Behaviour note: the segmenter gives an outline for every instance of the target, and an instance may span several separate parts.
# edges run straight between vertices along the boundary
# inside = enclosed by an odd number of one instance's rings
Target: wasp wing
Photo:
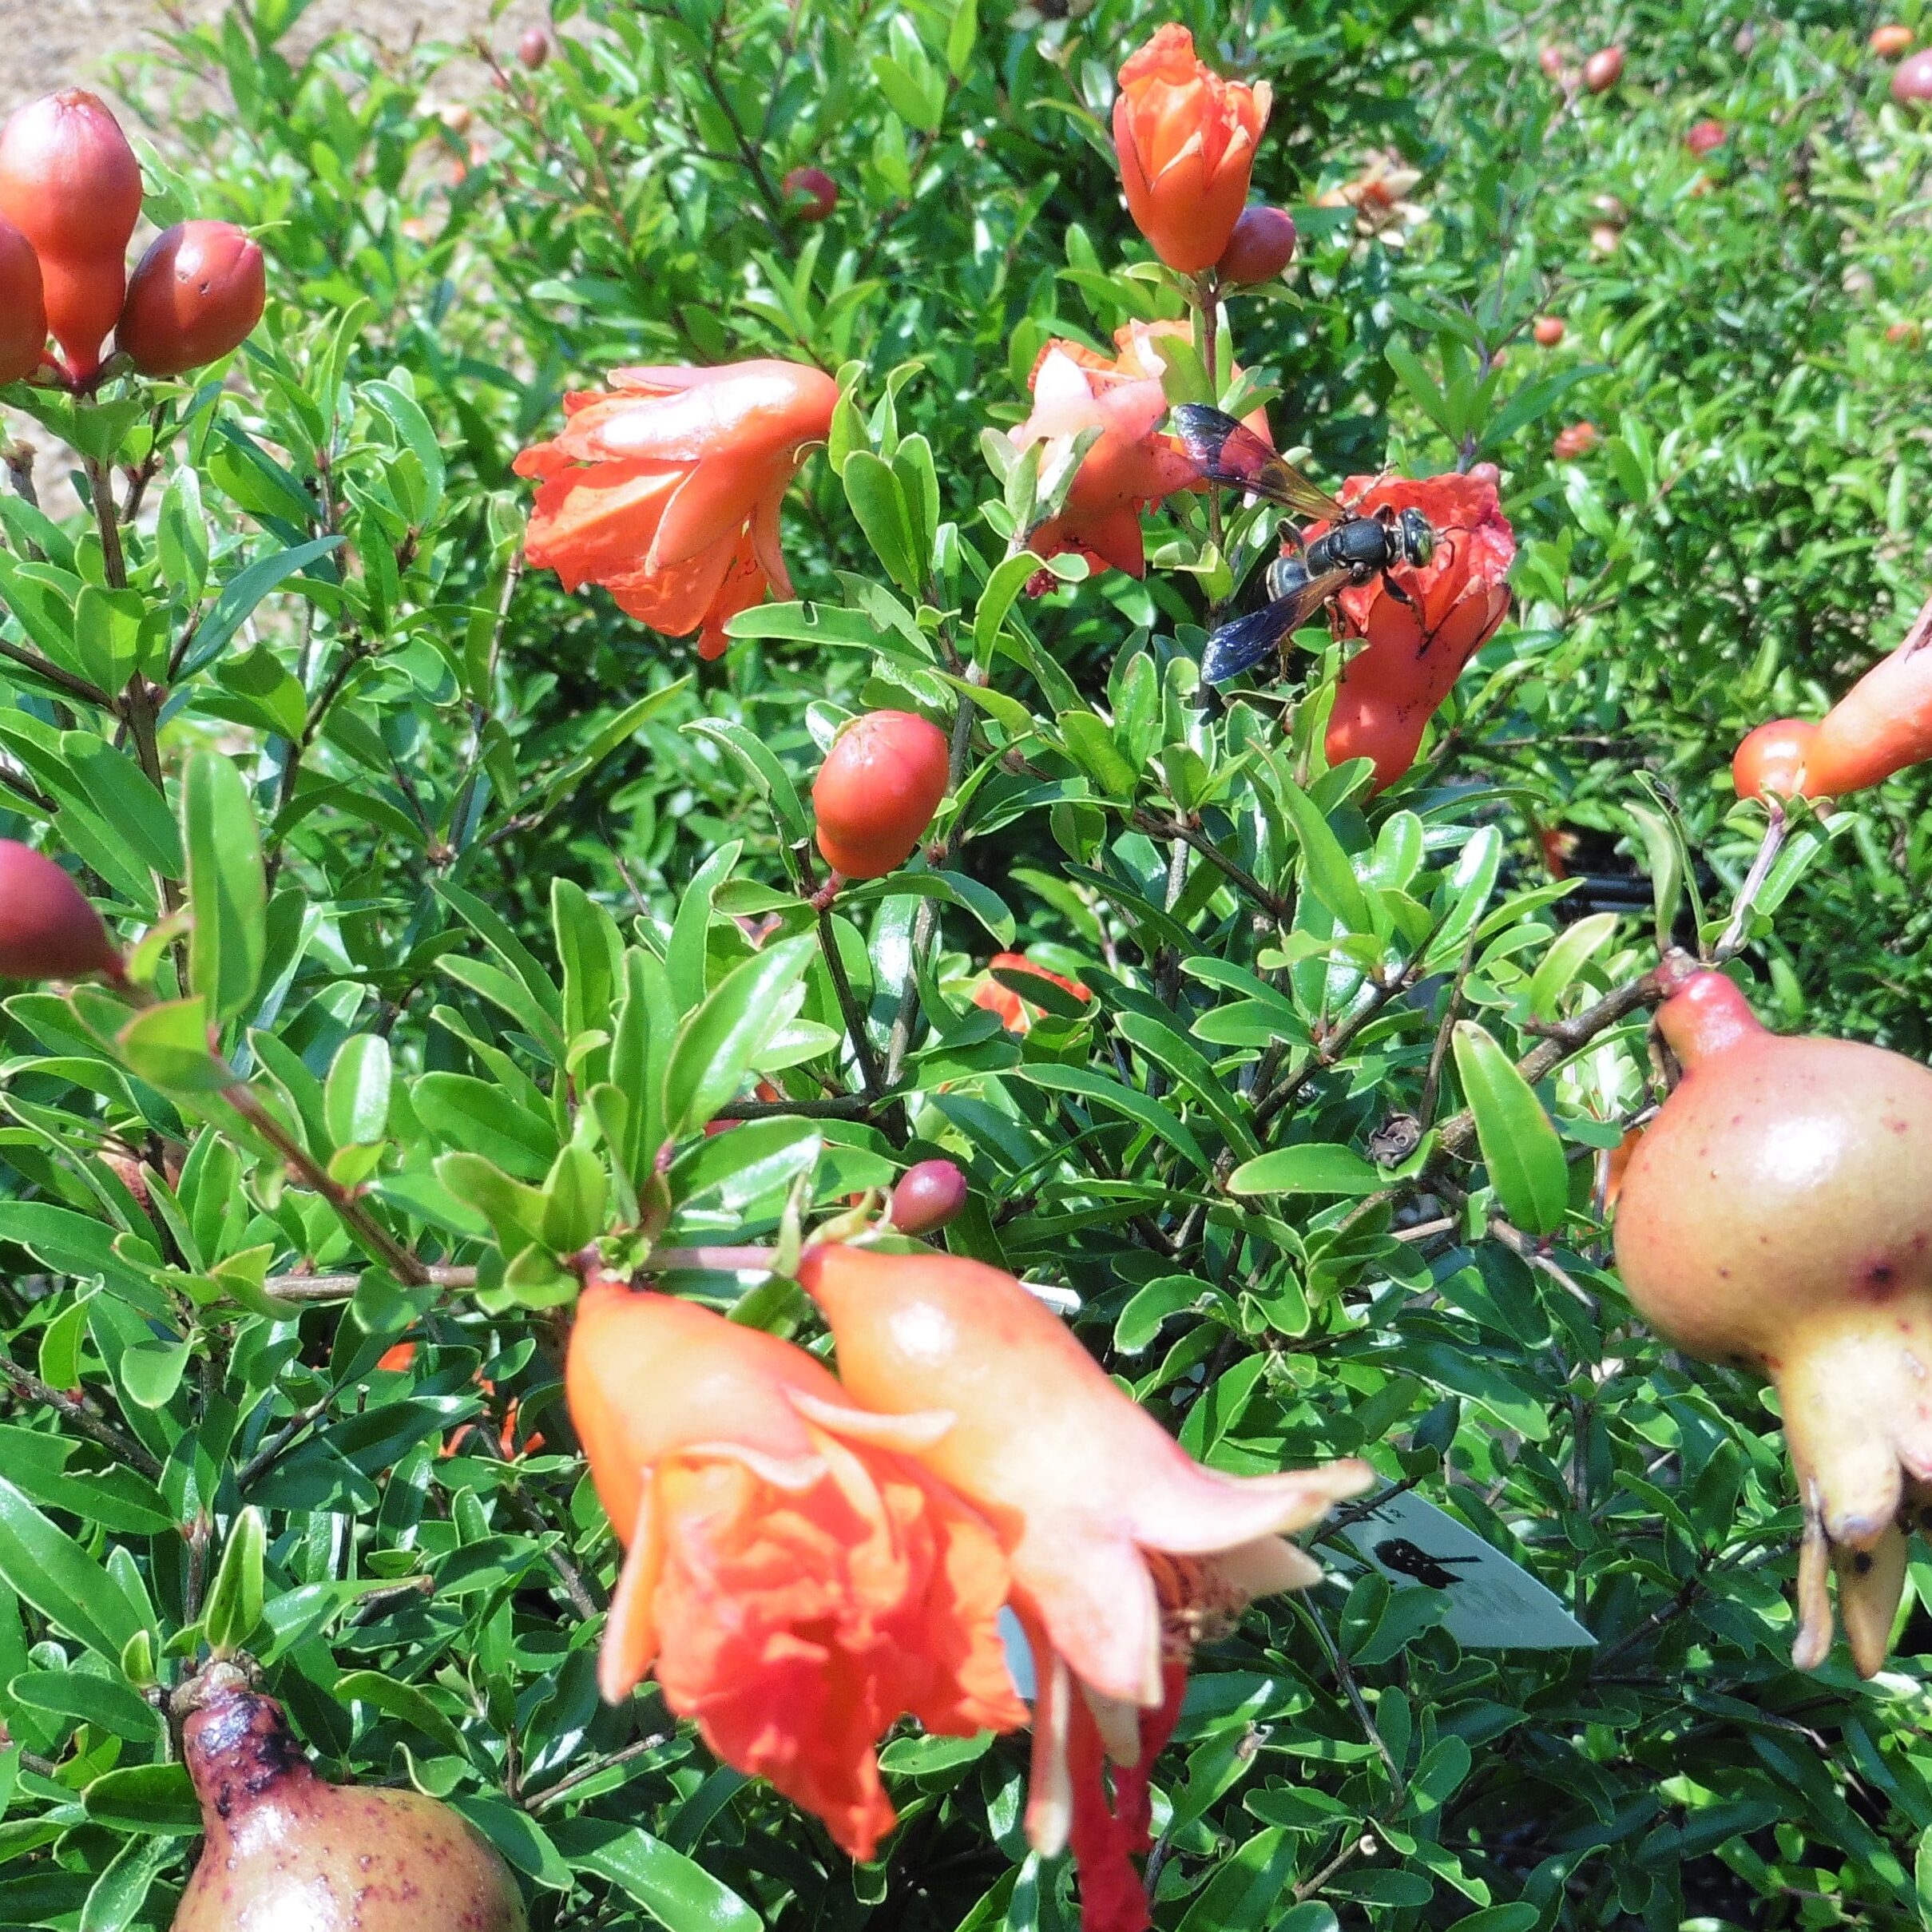
[[[1218,629],[1208,638],[1202,653],[1201,672],[1205,682],[1217,685],[1256,667],[1279,648],[1282,642],[1302,626],[1347,583],[1347,571],[1335,570],[1321,573],[1301,583],[1291,594],[1276,598],[1260,609]]]
[[[1252,431],[1220,410],[1201,405],[1178,405],[1170,411],[1170,425],[1186,453],[1208,481],[1257,495],[1311,518],[1335,522],[1352,514],[1342,503],[1309,480]]]

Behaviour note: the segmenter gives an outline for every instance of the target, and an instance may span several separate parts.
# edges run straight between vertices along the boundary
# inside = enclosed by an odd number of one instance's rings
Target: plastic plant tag
[[[1006,1659],[1016,1692],[1025,1701],[1030,1704],[1036,1699],[1037,1685],[1032,1652],[1018,1620],[1010,1608],[1002,1608],[998,1614],[998,1623],[1005,1648]]]
[[[1458,1642],[1470,1648],[1559,1648],[1594,1646],[1597,1640],[1542,1583],[1441,1509],[1412,1494],[1402,1492],[1363,1506],[1362,1512],[1339,1533],[1397,1589],[1426,1589],[1443,1594],[1449,1603],[1442,1625]]]

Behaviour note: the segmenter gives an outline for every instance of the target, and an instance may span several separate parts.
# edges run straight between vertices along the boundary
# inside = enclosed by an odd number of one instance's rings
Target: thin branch
[[[831,906],[824,906],[817,913],[818,928],[823,950],[846,1027],[852,1044],[867,1097],[876,1103],[886,1091],[883,1073],[867,1029],[866,1013],[859,1007],[843,959]]]
[[[0,1355],[0,1376],[18,1397],[54,1410],[82,1434],[149,1478],[159,1478],[162,1466],[138,1440],[104,1417],[98,1415],[78,1398],[50,1386],[4,1355]]]

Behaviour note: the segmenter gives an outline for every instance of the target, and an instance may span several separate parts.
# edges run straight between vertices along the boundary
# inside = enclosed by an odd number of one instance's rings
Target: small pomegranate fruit
[[[1739,744],[1732,761],[1732,776],[1739,797],[1763,802],[1771,797],[1785,798],[1805,795],[1807,760],[1819,728],[1811,721],[1789,718],[1771,720],[1755,728]]]
[[[1559,431],[1553,441],[1552,454],[1557,462],[1567,462],[1577,460],[1593,452],[1601,442],[1601,433],[1593,423],[1583,421],[1568,426]]]
[[[542,26],[533,26],[525,30],[519,40],[517,51],[518,61],[528,71],[534,73],[542,69],[550,58],[553,46],[549,34]]]
[[[1624,50],[1617,46],[1601,49],[1590,55],[1585,63],[1582,70],[1582,84],[1585,90],[1593,94],[1603,93],[1615,85],[1622,75],[1625,61]]]
[[[10,222],[0,216],[0,385],[24,379],[36,372],[43,357],[48,333],[42,275],[38,257],[26,236]]]
[[[95,910],[69,875],[51,859],[18,842],[0,839],[0,977],[27,980],[72,979],[102,972],[117,980],[124,976],[123,962]]]
[[[1903,54],[1911,45],[1914,33],[1910,27],[1899,23],[1883,23],[1874,28],[1867,39],[1871,51],[1882,58],[1892,59]]]
[[[1932,1068],[1873,1046],[1826,1037],[1779,1037],[1763,1029],[1736,985],[1717,972],[1686,970],[1659,1012],[1657,1023],[1686,1072],[1632,1153],[1623,1183],[1614,1238],[1617,1261],[1633,1305],[1664,1338],[1690,1354],[1759,1368],[1775,1383],[1807,1525],[1799,1560],[1795,1664],[1815,1668],[1827,1656],[1832,1638],[1826,1572],[1837,1570],[1839,1609],[1857,1670],[1869,1676],[1883,1664],[1906,1566],[1902,1526],[1932,1499]]]
[[[1237,220],[1215,271],[1221,282],[1240,285],[1252,285],[1275,279],[1283,273],[1294,260],[1298,247],[1298,232],[1293,220],[1284,209],[1268,204],[1259,204],[1247,208]]]
[[[25,235],[40,260],[47,322],[76,381],[90,377],[100,366],[100,347],[119,315],[125,286],[125,252],[143,204],[140,165],[112,112],[92,93],[69,90],[36,100],[18,109],[0,131],[0,212]]]
[[[1835,797],[1857,791],[1932,757],[1932,643],[1923,617],[1905,643],[1867,672],[1829,711],[1820,724],[1806,759],[1805,786],[1807,796]]]
[[[1713,119],[1706,119],[1696,123],[1685,135],[1685,144],[1695,155],[1703,156],[1724,145],[1728,137],[1728,130],[1723,123]]]
[[[152,377],[170,377],[204,367],[237,348],[260,321],[265,303],[265,267],[261,248],[240,228],[224,221],[194,220],[177,224],[158,236],[143,256],[131,280],[117,330],[116,346],[129,355],[140,372]]]
[[[918,1236],[939,1229],[954,1220],[965,1207],[970,1191],[966,1176],[956,1163],[942,1157],[915,1163],[900,1177],[890,1197],[890,1217],[894,1228],[903,1233]]]
[[[916,713],[884,711],[863,715],[842,731],[823,762],[812,789],[819,847],[827,864],[837,873],[855,880],[879,877],[893,871],[915,851],[946,791],[949,778],[949,744],[945,733]]]
[[[1605,221],[1593,225],[1589,232],[1589,243],[1593,253],[1606,256],[1615,253],[1621,245],[1623,230],[1617,224]]]
[[[1538,50],[1538,65],[1547,78],[1561,83],[1565,73],[1566,58],[1562,49],[1554,43],[1545,43]]]
[[[1902,106],[1932,102],[1932,47],[1914,53],[1902,61],[1894,72],[1890,87],[1894,98]]]
[[[1885,331],[1885,339],[1888,343],[1917,348],[1922,339],[1922,325],[1913,321],[1899,321],[1889,325]]]
[[[830,175],[818,167],[807,166],[792,169],[784,178],[781,187],[787,202],[797,220],[811,225],[827,220],[836,208],[839,197],[839,186]]]
[[[188,1708],[183,1732],[183,1755],[201,1808],[206,1844],[174,1918],[173,1932],[527,1932],[527,1916],[515,1882],[498,1854],[450,1807],[410,1791],[328,1785],[314,1774],[275,1700],[254,1692],[241,1668],[217,1661],[177,1696],[177,1708]]]
[[[1533,326],[1533,337],[1538,345],[1545,347],[1554,347],[1563,341],[1566,334],[1566,325],[1561,318],[1551,315],[1543,315],[1537,317]]]

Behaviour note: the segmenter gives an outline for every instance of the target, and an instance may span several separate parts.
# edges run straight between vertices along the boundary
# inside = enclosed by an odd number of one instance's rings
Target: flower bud
[[[139,165],[113,115],[96,96],[69,89],[37,100],[17,110],[0,132],[0,212],[26,236],[40,260],[47,321],[77,380],[91,375],[99,366],[99,347],[119,315],[125,289],[125,252],[141,209],[142,187]]]
[[[265,268],[261,249],[240,228],[224,222],[196,220],[176,224],[156,239],[134,272],[117,329],[117,347],[130,355],[140,372],[153,378],[177,375],[213,362],[241,344],[261,318],[265,300]]]
[[[1265,204],[1248,208],[1240,217],[1216,269],[1222,282],[1247,285],[1264,282],[1282,275],[1295,258],[1299,239],[1295,223],[1285,210]]]
[[[124,976],[123,964],[98,915],[69,875],[51,859],[16,841],[0,840],[0,977],[26,980],[72,979],[103,971],[117,980]]]
[[[1582,83],[1585,89],[1593,94],[1604,93],[1616,85],[1623,71],[1625,55],[1621,47],[1611,46],[1600,50],[1589,57],[1582,69]]]
[[[1913,54],[1900,62],[1893,74],[1890,88],[1894,100],[1902,105],[1932,102],[1932,47]]]
[[[1705,119],[1694,125],[1685,137],[1685,144],[1693,153],[1700,156],[1708,153],[1724,145],[1728,137],[1728,131],[1722,122],[1712,119]]]
[[[41,268],[32,246],[15,225],[0,217],[0,385],[30,378],[39,367],[45,351],[47,328]]]
[[[525,31],[518,42],[518,58],[520,63],[526,69],[533,73],[539,70],[548,62],[552,50],[550,38],[543,27],[533,26]]]
[[[1564,340],[1567,327],[1561,318],[1544,315],[1535,319],[1533,329],[1533,339],[1539,346],[1548,347],[1557,346]]]
[[[949,1160],[936,1158],[914,1164],[899,1180],[890,1197],[891,1224],[900,1232],[916,1236],[934,1231],[953,1221],[965,1207],[970,1192],[966,1176],[957,1164]]]

